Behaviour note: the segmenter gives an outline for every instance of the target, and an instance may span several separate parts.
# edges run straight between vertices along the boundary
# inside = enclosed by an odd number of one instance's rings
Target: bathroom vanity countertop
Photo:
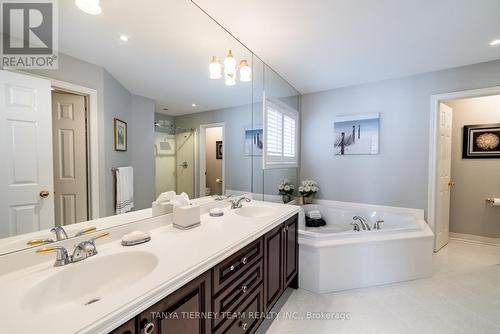
[[[46,256],[48,261],[0,276],[0,298],[6,306],[0,314],[0,322],[4,333],[107,333],[132,318],[237,251],[266,233],[288,218],[299,212],[300,208],[296,206],[257,201],[253,201],[243,206],[263,206],[273,208],[273,214],[265,217],[250,218],[237,215],[234,210],[224,209],[225,215],[221,217],[211,217],[206,213],[201,216],[201,226],[188,230],[178,230],[170,224],[149,231],[152,239],[150,242],[132,247],[122,247],[117,237],[107,242],[103,238],[97,241],[98,255],[80,262],[57,268],[53,266],[56,254],[36,255],[31,256]],[[28,297],[30,289],[59,272],[69,269],[73,266],[83,266],[106,256],[138,251],[152,253],[158,260],[158,264],[148,275],[139,279],[134,283],[115,292],[103,295],[100,301],[86,306],[79,303],[66,302],[55,310],[31,311],[32,307],[26,303],[33,303]],[[47,293],[40,298],[51,298],[51,294]],[[111,276],[114,268],[109,268]]]

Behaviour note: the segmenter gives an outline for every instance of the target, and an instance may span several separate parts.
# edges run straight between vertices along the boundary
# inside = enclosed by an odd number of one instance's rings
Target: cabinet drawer
[[[213,272],[213,290],[214,294],[218,293],[227,286],[235,279],[254,264],[261,259],[263,253],[262,240],[261,238],[258,239],[214,267]]]
[[[218,297],[214,298],[213,310],[218,316],[214,320],[214,327],[217,327],[225,318],[225,312],[233,312],[237,305],[241,303],[245,299],[256,289],[261,285],[263,278],[263,262],[261,258],[248,270],[244,272],[241,276],[236,279],[226,288],[222,290]]]
[[[235,316],[224,321],[218,329],[213,333],[218,334],[231,334],[254,333],[263,319],[263,287],[262,284],[246,299],[243,304],[234,311],[238,317]]]

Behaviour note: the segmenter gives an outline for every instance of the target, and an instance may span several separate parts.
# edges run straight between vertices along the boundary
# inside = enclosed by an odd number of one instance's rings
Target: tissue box
[[[169,214],[173,212],[173,206],[171,203],[167,202],[160,202],[156,201],[152,203],[152,216],[155,217],[157,216]]]
[[[187,206],[173,207],[173,226],[177,228],[183,229],[187,229],[195,227],[199,225],[201,221],[200,214],[200,205],[185,205]]]

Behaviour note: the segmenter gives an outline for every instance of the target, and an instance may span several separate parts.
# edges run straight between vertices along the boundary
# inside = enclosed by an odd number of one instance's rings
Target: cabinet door
[[[284,245],[285,251],[284,270],[285,268],[285,287],[289,285],[295,277],[297,273],[298,269],[298,216],[294,216],[288,220],[284,223],[285,235]]]
[[[210,318],[202,316],[208,314],[211,310],[211,272],[209,271],[190,282],[144,312],[139,316],[140,334],[206,334],[211,333]]]
[[[284,255],[283,240],[284,230],[282,225],[279,226],[267,233],[264,237],[264,292],[265,310],[268,311],[274,304],[277,301],[284,289],[284,276],[283,263]]]

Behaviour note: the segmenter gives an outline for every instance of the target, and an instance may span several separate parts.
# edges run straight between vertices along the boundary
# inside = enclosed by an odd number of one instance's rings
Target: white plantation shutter
[[[263,164],[263,169],[276,168],[298,167],[298,133],[299,115],[297,111],[278,101],[273,101],[265,98],[264,113],[264,141]]]
[[[283,127],[283,157],[293,158],[296,156],[295,145],[295,125],[296,123],[294,119],[284,114],[283,119],[284,126]]]
[[[281,157],[283,152],[282,138],[283,126],[283,122],[282,113],[275,109],[269,108],[267,112],[267,128],[266,126],[267,133],[266,142],[267,154],[273,156],[277,156]]]

